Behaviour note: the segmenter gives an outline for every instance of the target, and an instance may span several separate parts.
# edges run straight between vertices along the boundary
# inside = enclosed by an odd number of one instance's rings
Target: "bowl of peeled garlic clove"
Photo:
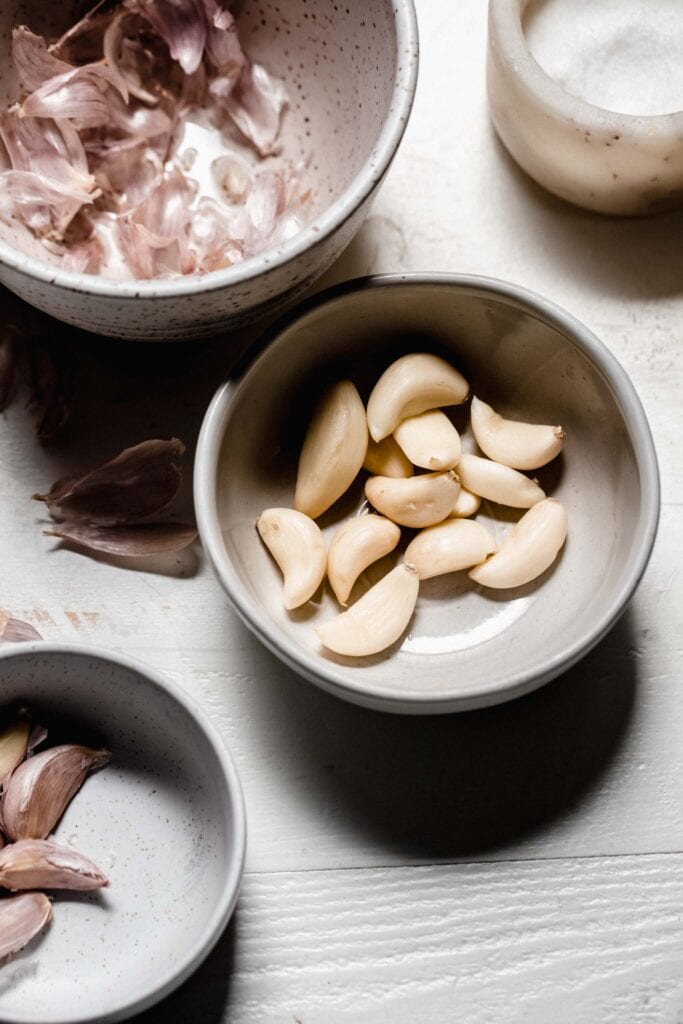
[[[373,277],[345,283],[309,300],[272,328],[259,355],[240,377],[219,387],[202,425],[195,468],[195,503],[202,542],[236,613],[273,653],[302,676],[339,697],[367,707],[408,714],[447,713],[495,704],[532,691],[571,667],[605,636],[623,612],[648,564],[659,516],[659,478],[655,451],[643,408],[625,371],[607,349],[583,324],[553,303],[515,285],[481,277],[433,273]]]
[[[242,876],[245,847],[245,815],[239,779],[227,750],[213,725],[183,690],[133,659],[87,647],[37,641],[3,645],[0,655],[0,768],[3,777],[2,828],[5,844],[0,850],[0,1019],[13,1024],[68,1024],[121,1020],[140,1012],[167,995],[195,970],[219,940],[234,909]]]

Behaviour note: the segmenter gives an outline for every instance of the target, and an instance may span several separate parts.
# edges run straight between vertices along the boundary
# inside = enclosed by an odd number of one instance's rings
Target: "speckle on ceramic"
[[[105,281],[93,276],[64,272],[49,263],[44,247],[34,240],[30,255],[24,253],[7,227],[0,222],[0,282],[34,305],[61,320],[105,335],[150,340],[168,340],[203,336],[238,327],[297,298],[341,253],[359,228],[397,150],[410,113],[416,85],[418,51],[416,18],[412,0],[348,0],[340,5],[329,0],[243,1],[233,6],[246,52],[285,80],[292,102],[283,122],[283,142],[292,159],[312,157],[310,174],[314,216],[306,229],[280,247],[227,270],[187,278],[153,281]],[[0,8],[0,103],[5,104],[16,97],[17,82],[8,60],[12,26],[24,22],[35,31],[54,36],[92,5],[72,2],[61,5],[16,0]]]
[[[551,303],[514,285],[477,277],[414,274],[352,282],[315,298],[275,328],[269,343],[239,382],[226,384],[216,394],[202,427],[195,464],[195,503],[202,542],[233,605],[253,632],[286,663],[320,686],[349,701],[401,713],[447,712],[498,703],[532,690],[571,666],[604,636],[627,603],[647,563],[655,535],[659,506],[658,467],[646,418],[627,375],[600,341],[575,319]],[[339,611],[328,587],[296,614],[283,611],[281,575],[260,542],[253,524],[262,508],[291,505],[299,447],[313,403],[323,384],[342,377],[355,380],[365,401],[380,372],[397,356],[416,350],[431,350],[455,363],[476,392],[505,416],[543,423],[561,423],[567,434],[563,455],[535,473],[546,492],[564,503],[569,518],[569,539],[558,561],[539,580],[510,592],[481,589],[460,572],[422,583],[416,613],[403,639],[384,654],[354,660],[327,655],[315,640],[314,626]],[[319,520],[328,543],[342,520],[363,508],[362,473],[354,489]],[[500,543],[520,513],[483,502],[478,517]],[[451,411],[466,451],[475,451],[466,405]],[[393,554],[363,575],[352,599],[393,565]]]
[[[235,905],[242,872],[245,844],[244,808],[237,774],[218,734],[183,693],[140,666],[117,655],[100,655],[88,648],[33,644],[6,647],[0,655],[0,691],[3,705],[21,699],[51,730],[50,741],[105,744],[114,754],[110,765],[87,779],[57,827],[56,838],[92,858],[109,877],[110,886],[99,893],[55,896],[53,921],[38,938],[0,969],[0,1020],[38,1024],[119,1020],[156,1002],[183,981],[204,959],[223,931]]]

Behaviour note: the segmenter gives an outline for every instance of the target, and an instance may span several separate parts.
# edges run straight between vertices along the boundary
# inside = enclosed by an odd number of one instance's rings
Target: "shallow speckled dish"
[[[314,216],[307,228],[282,246],[235,267],[200,276],[166,280],[115,282],[77,273],[67,273],[50,264],[43,246],[34,241],[30,256],[21,251],[7,228],[0,223],[0,282],[37,307],[66,322],[100,333],[118,337],[165,340],[204,336],[241,325],[297,297],[340,255],[360,226],[396,152],[410,114],[417,78],[418,38],[413,0],[348,0],[340,5],[324,0],[244,0],[232,5],[247,53],[286,81],[292,102],[281,131],[287,157],[293,160],[312,158],[309,172]],[[16,97],[17,82],[8,59],[12,25],[22,23],[52,37],[93,5],[87,0],[70,0],[57,6],[31,0],[15,0],[0,6],[0,106]]]
[[[171,992],[199,965],[221,935],[234,909],[243,869],[245,846],[245,816],[240,785],[233,763],[214,727],[182,691],[141,665],[120,655],[104,655],[90,648],[42,643],[7,647],[0,652],[0,690],[2,706],[18,699],[35,709],[38,719],[63,726],[60,741],[103,743],[114,753],[112,763],[86,780],[56,829],[56,837],[92,857],[110,878],[110,886],[100,893],[56,896],[52,924],[0,971],[0,1021],[39,1024],[117,1021],[139,1012]]]
[[[195,501],[201,538],[230,600],[247,625],[283,661],[320,686],[355,703],[402,713],[449,712],[497,703],[532,690],[569,668],[603,637],[626,606],[648,562],[658,522],[659,488],[656,457],[646,417],[627,375],[607,349],[587,328],[554,304],[517,286],[484,278],[440,274],[375,277],[348,283],[314,298],[276,327],[264,350],[240,380],[222,385],[208,410],[200,436],[195,469]],[[322,382],[347,376],[358,382],[364,397],[385,366],[403,352],[427,349],[444,355],[463,369],[474,390],[507,416],[562,424],[568,432],[564,455],[537,474],[547,491],[566,503],[570,535],[560,559],[540,580],[510,593],[476,588],[462,572],[422,583],[416,614],[403,641],[386,655],[356,660],[328,657],[318,645],[312,625],[338,610],[329,592],[294,614],[282,610],[280,574],[259,540],[253,523],[262,508],[292,504],[296,462],[303,432]],[[328,540],[342,517],[357,512],[362,500],[361,480],[354,492],[323,516],[321,523]],[[515,516],[485,503],[480,517],[500,539]],[[455,422],[462,427],[467,415],[455,413]],[[464,447],[473,449],[472,437],[464,434]]]

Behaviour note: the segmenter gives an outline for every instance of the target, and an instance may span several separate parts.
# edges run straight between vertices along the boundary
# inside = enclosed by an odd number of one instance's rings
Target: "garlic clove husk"
[[[413,465],[433,471],[446,471],[455,468],[461,456],[460,437],[455,427],[444,413],[439,409],[434,409],[403,420],[396,428],[393,437]]]
[[[327,563],[327,573],[330,584],[340,604],[346,605],[353,586],[360,575],[368,566],[394,550],[400,538],[401,532],[397,525],[384,517],[372,514],[366,514],[346,522],[336,533],[330,546]]]
[[[354,657],[369,656],[383,651],[399,639],[408,626],[416,605],[419,587],[419,578],[413,566],[403,563],[396,567],[369,590],[350,608],[315,629],[323,646],[338,654]]]
[[[345,380],[337,383],[324,394],[313,415],[305,437],[299,460],[294,501],[295,509],[314,519],[326,511],[349,487],[362,467],[367,452],[368,434],[364,408],[356,387],[352,382]]]
[[[431,409],[463,403],[468,396],[469,386],[464,377],[448,363],[439,357],[428,353],[413,353],[400,358],[388,367],[377,382],[369,398],[367,409],[367,418],[370,435],[375,441],[379,441],[396,430],[401,421]]]
[[[499,552],[470,571],[469,577],[481,585],[497,589],[506,589],[521,586],[537,578],[553,563],[565,541],[567,533],[567,518],[563,505],[555,499],[549,498],[536,504],[525,513],[506,538]]]
[[[457,498],[455,506],[450,514],[450,518],[468,518],[474,515],[479,510],[481,503],[481,497],[468,490],[461,484],[461,488]]]
[[[413,466],[391,434],[378,443],[371,438],[369,440],[363,468],[373,475],[397,478],[407,478],[413,476]]]
[[[3,614],[0,617],[0,643],[10,643],[31,642],[43,639],[41,635],[33,625],[22,620]]]
[[[482,562],[491,554],[498,550],[496,542],[487,530],[479,523],[465,519],[449,520],[421,531],[408,546],[405,553],[405,561],[414,565],[421,580],[470,568]]]
[[[64,847],[46,840],[23,839],[5,847],[0,853],[0,886],[12,891],[35,889],[62,889],[76,891],[90,891],[109,885],[108,880],[93,861],[69,847]]]
[[[283,600],[286,610],[292,610],[302,605],[313,596],[324,578],[327,562],[327,551],[321,530],[311,518],[297,510],[285,508],[270,508],[259,515],[256,525],[261,538],[281,570],[284,578]]]
[[[471,425],[477,443],[483,452],[491,459],[506,466],[519,470],[532,470],[544,466],[558,455],[562,448],[565,434],[561,426],[534,424],[506,419],[501,416],[490,406],[474,396],[471,405]]]
[[[43,893],[23,893],[19,895],[0,899],[0,960],[22,949],[52,918],[52,907],[48,898]]]
[[[504,505],[517,508],[528,508],[545,498],[545,494],[537,483],[516,470],[485,458],[470,454],[463,454],[458,465],[458,473],[462,486],[482,498]]]
[[[446,473],[433,473],[423,474],[406,479],[382,477],[371,477],[366,482],[365,493],[368,500],[378,512],[400,525],[417,528],[427,527],[445,519],[453,509],[458,496],[460,485],[457,475],[450,471]]]

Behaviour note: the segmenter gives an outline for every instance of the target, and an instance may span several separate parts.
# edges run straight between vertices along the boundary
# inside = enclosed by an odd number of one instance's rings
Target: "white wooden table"
[[[417,101],[404,144],[367,225],[324,283],[372,272],[433,269],[487,274],[521,283],[555,300],[588,324],[616,354],[633,378],[650,418],[661,463],[664,501],[658,542],[649,570],[627,614],[595,652],[569,674],[527,699],[482,712],[431,720],[397,719],[348,706],[302,682],[264,651],[235,618],[201,551],[137,572],[61,550],[40,534],[41,508],[29,496],[72,468],[85,468],[146,437],[177,434],[192,448],[208,398],[229,370],[233,356],[225,344],[149,347],[89,340],[68,333],[61,350],[74,368],[76,401],[70,423],[58,442],[42,448],[32,439],[28,415],[17,405],[0,419],[0,556],[3,608],[35,623],[47,639],[98,643],[141,657],[187,688],[216,721],[237,760],[250,815],[247,871],[236,917],[214,954],[178,994],[140,1019],[146,1023],[203,1024],[518,1024],[672,1024],[683,1021],[683,686],[681,682],[683,481],[678,460],[682,422],[680,336],[683,284],[683,217],[619,222],[586,214],[555,202],[520,174],[497,143],[487,122],[484,85],[485,0],[419,0],[423,59]]]

